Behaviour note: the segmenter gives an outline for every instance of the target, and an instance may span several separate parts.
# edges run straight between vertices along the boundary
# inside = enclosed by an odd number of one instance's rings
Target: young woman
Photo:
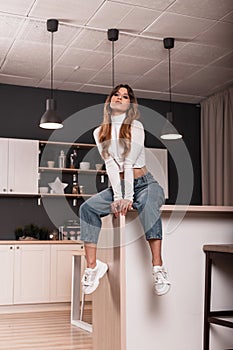
[[[154,290],[157,295],[162,295],[168,292],[170,288],[170,283],[161,256],[162,230],[160,215],[160,208],[164,201],[164,194],[163,190],[146,168],[145,162],[144,141],[145,136],[143,125],[137,120],[139,116],[137,100],[131,87],[122,84],[115,87],[107,98],[105,104],[103,121],[100,127],[94,130],[94,137],[100,154],[105,162],[106,169],[111,186],[87,200],[80,206],[81,238],[84,241],[87,267],[82,278],[83,291],[86,295],[92,293],[98,287],[100,278],[102,278],[108,269],[107,264],[96,259],[96,253],[99,234],[101,227],[101,218],[113,212],[115,216],[124,215],[133,208],[138,210],[139,218],[144,229],[145,235],[150,247],[152,256],[152,272],[154,279]]]

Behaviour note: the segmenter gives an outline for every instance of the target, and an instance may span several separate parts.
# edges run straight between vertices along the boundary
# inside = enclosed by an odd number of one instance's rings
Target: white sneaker
[[[98,260],[96,260],[96,266],[94,269],[90,268],[86,268],[83,276],[81,281],[82,283],[82,290],[84,294],[89,294],[93,293],[96,289],[98,287],[100,278],[102,278],[107,271],[108,269],[108,265]]]
[[[163,266],[153,266],[152,270],[152,274],[154,278],[154,292],[158,295],[160,296],[165,294],[170,290],[171,284],[168,278],[167,271],[165,267]]]

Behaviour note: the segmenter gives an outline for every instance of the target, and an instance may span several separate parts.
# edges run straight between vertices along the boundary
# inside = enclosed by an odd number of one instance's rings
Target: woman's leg
[[[97,245],[92,243],[84,243],[85,252],[86,262],[87,268],[95,268],[96,264],[96,257],[97,249]]]
[[[87,267],[90,268],[94,268],[96,265],[96,255],[97,245],[99,234],[101,227],[101,218],[107,215],[111,212],[110,206],[113,200],[113,195],[112,190],[109,188],[95,195],[83,203],[80,207],[80,215],[81,235],[80,239],[84,242],[85,251]]]
[[[152,175],[149,173],[142,177],[135,180],[134,188],[135,192],[135,196],[133,206],[135,208],[138,210],[139,217],[142,225],[151,250],[152,256],[152,260],[153,266],[162,265],[161,249],[162,243],[162,224],[160,216],[160,208],[164,202],[164,194],[163,190],[159,184],[155,181]]]
[[[82,278],[82,290],[84,294],[90,294],[94,292],[99,285],[99,281],[109,269],[107,264],[96,259],[97,244],[102,223],[101,218],[107,215],[111,212],[111,204],[113,200],[113,193],[111,188],[109,188],[93,196],[82,204],[80,207],[80,229],[81,233],[80,238],[84,243],[87,267]]]
[[[138,211],[140,220],[144,229],[144,231],[150,247],[152,256],[152,272],[154,280],[154,292],[158,295],[164,295],[169,291],[170,287],[170,283],[168,279],[167,272],[163,264],[161,253],[162,243],[162,224],[160,216],[160,208],[164,201],[164,195],[163,190],[157,182],[153,178],[151,174],[147,174],[141,178],[135,180],[135,199],[134,206]]]
[[[161,254],[162,240],[158,239],[152,239],[148,240],[148,242],[151,250],[152,258],[152,265],[155,266],[162,266],[163,264],[162,258]]]

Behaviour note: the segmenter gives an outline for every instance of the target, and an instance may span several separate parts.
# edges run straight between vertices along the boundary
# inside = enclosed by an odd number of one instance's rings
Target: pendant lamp
[[[51,65],[50,74],[51,72],[50,87],[50,98],[46,100],[46,110],[44,114],[42,116],[40,122],[40,127],[46,129],[59,129],[63,127],[62,121],[61,120],[57,113],[56,108],[56,102],[53,95],[53,35],[58,29],[58,20],[56,19],[48,19],[47,22],[47,30],[52,33],[51,34],[51,57],[50,61]]]
[[[113,88],[115,87],[114,74],[115,76],[114,67],[114,42],[118,40],[119,34],[119,30],[114,28],[110,29],[109,28],[107,33],[108,35],[108,40],[112,42],[112,86]]]
[[[161,139],[170,140],[174,140],[181,139],[182,137],[175,128],[172,123],[173,121],[172,107],[171,90],[171,55],[170,50],[174,47],[174,43],[175,39],[173,38],[164,38],[163,40],[164,48],[168,50],[168,57],[169,69],[168,73],[169,83],[169,112],[166,113],[166,122],[161,134]]]

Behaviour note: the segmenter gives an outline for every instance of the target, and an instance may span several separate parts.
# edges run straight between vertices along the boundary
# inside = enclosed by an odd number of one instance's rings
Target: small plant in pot
[[[16,240],[31,240],[29,239],[36,240],[45,240],[49,239],[49,229],[44,227],[41,227],[41,228],[36,225],[31,223],[31,224],[26,225],[23,227],[19,227],[14,230]]]

